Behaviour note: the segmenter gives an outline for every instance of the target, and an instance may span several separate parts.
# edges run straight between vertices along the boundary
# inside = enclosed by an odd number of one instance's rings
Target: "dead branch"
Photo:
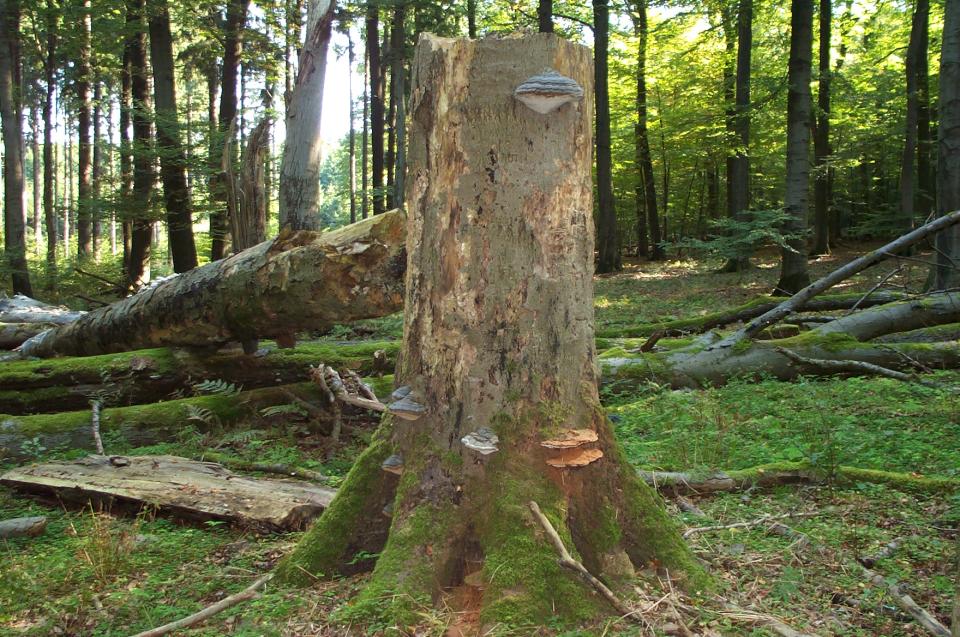
[[[861,567],[865,579],[875,586],[885,589],[898,606],[912,617],[919,624],[931,634],[937,637],[951,637],[951,632],[929,613],[915,602],[910,595],[904,592],[902,585],[898,582],[889,583],[883,576],[865,567]]]
[[[193,626],[217,614],[242,602],[259,597],[259,591],[274,575],[266,574],[255,581],[243,591],[227,597],[204,609],[187,617],[135,635],[132,637],[160,637],[174,631]]]
[[[897,538],[888,543],[875,553],[871,555],[858,557],[858,562],[863,566],[867,568],[873,568],[878,561],[891,557],[900,547],[902,542],[902,538]]]
[[[92,413],[91,416],[91,428],[97,452],[100,455],[105,455],[104,449],[100,433],[100,423],[101,401],[98,399],[92,399],[90,403]]]
[[[696,527],[688,529],[684,532],[683,537],[687,538],[695,534],[700,533],[718,530],[724,530],[738,528],[747,528],[762,525],[770,521],[792,518],[798,518],[813,517],[820,514],[820,512],[792,512],[790,513],[775,515],[766,515],[753,520],[723,525],[717,525],[701,527]]]
[[[942,216],[900,237],[880,248],[858,258],[835,270],[804,288],[776,307],[750,322],[742,328],[722,340],[714,347],[731,347],[743,340],[752,338],[761,331],[797,311],[813,298],[841,282],[913,245],[920,241],[960,222],[960,209]]]
[[[903,266],[902,264],[885,275],[860,298],[846,313],[850,314],[857,310],[862,303],[881,287],[891,278],[903,270]]]
[[[914,382],[931,388],[943,390],[947,388],[941,384],[921,379],[916,376],[864,361],[818,359],[805,357],[793,351],[783,347],[775,347],[776,351],[782,354],[795,363],[832,373],[844,373],[863,374],[886,377],[905,382]]]
[[[386,411],[388,407],[374,397],[373,399],[349,392],[339,374],[332,367],[321,365],[311,369],[311,378],[327,392],[328,392],[333,402],[334,397],[347,404],[379,412]],[[365,394],[370,395],[372,394],[367,387]],[[365,387],[361,381],[360,386]]]
[[[809,634],[799,632],[772,616],[744,609],[726,600],[722,600],[725,610],[720,613],[731,619],[738,620],[762,626],[768,628],[782,637],[815,637]]]
[[[530,501],[529,506],[533,514],[545,532],[560,556],[559,564],[564,567],[575,572],[598,592],[624,617],[636,622],[640,622],[636,610],[630,608],[617,597],[605,584],[595,577],[578,561],[573,558],[566,548],[554,527],[547,517],[543,514],[536,502]]]

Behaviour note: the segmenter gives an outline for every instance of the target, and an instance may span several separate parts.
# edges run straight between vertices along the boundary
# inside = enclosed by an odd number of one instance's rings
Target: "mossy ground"
[[[899,617],[882,591],[862,585],[855,571],[843,568],[838,559],[871,554],[894,538],[905,538],[900,550],[874,567],[884,575],[909,582],[912,597],[946,622],[954,587],[953,553],[960,522],[960,500],[954,495],[902,489],[865,478],[835,486],[793,487],[715,495],[695,501],[710,519],[668,509],[675,522],[686,527],[725,524],[794,511],[818,514],[785,522],[829,550],[801,549],[789,538],[757,528],[699,533],[689,539],[697,556],[708,562],[721,592],[744,606],[775,615],[799,630],[846,637],[919,637],[923,630]],[[957,398],[946,393],[883,378],[791,382],[734,382],[718,390],[672,391],[653,386],[608,386],[603,397],[628,460],[638,467],[669,470],[743,469],[770,462],[806,462],[825,469],[838,465],[960,479],[960,436]],[[294,548],[302,533],[258,537],[218,525],[188,526],[161,519],[101,518],[91,513],[41,505],[0,490],[0,518],[44,514],[51,522],[42,538],[0,542],[0,635],[127,635],[182,617],[246,586]],[[236,607],[183,635],[398,635],[414,626],[424,635],[442,635],[456,615],[442,604],[413,604],[404,622],[363,621],[357,594],[372,579],[368,574],[292,589],[270,584],[261,598]],[[336,486],[372,438],[373,419],[334,445],[298,417],[255,415],[233,427],[203,432],[186,422],[178,439],[142,448],[106,428],[104,439],[110,453],[173,453],[200,458],[208,450],[249,461],[293,464],[320,471]],[[662,321],[738,305],[770,289],[777,270],[760,268],[743,275],[709,275],[715,264],[675,263],[632,270],[598,282],[598,324],[608,326]],[[607,608],[584,602],[579,628],[548,617],[534,620],[528,599],[492,608],[488,617],[498,623],[494,635],[649,635],[635,625],[611,617]],[[522,517],[520,508],[503,518],[502,537],[513,538],[486,561],[491,581],[508,587],[510,569],[530,569],[551,593],[580,585],[534,545],[536,535],[512,533]],[[701,603],[696,620],[700,628],[733,637],[771,635],[718,613],[709,603]],[[660,598],[661,586],[652,572],[640,572],[633,584],[640,593],[621,592],[628,603],[651,604]],[[396,319],[387,319],[344,330],[334,338],[365,336],[396,338]],[[844,291],[868,289],[876,280],[872,275],[852,282]],[[558,526],[561,517],[551,508],[549,494],[539,494],[544,510]],[[72,450],[35,450],[37,457],[76,455]],[[959,375],[943,372],[938,381],[960,384]],[[632,350],[644,340],[607,342]],[[605,535],[611,526],[598,519],[596,534]],[[660,626],[672,619],[651,613]],[[130,537],[146,537],[131,550]],[[330,624],[332,613],[349,623]],[[834,261],[815,266],[821,271],[838,263]]]

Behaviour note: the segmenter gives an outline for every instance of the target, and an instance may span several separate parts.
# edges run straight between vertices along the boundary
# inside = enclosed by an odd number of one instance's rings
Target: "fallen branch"
[[[845,373],[860,374],[885,377],[905,382],[914,382],[935,389],[948,389],[944,385],[921,379],[916,376],[864,361],[844,360],[832,360],[811,358],[805,357],[793,351],[783,347],[776,347],[776,351],[798,364],[818,369],[830,373]]]
[[[885,589],[898,606],[912,617],[919,624],[931,634],[937,637],[951,637],[951,632],[934,617],[914,601],[911,596],[903,591],[902,584],[895,582],[890,583],[881,575],[865,567],[861,567],[866,580],[875,586]]]
[[[184,618],[144,632],[138,633],[132,637],[160,637],[174,631],[190,627],[202,622],[217,614],[242,602],[259,597],[259,591],[274,575],[268,574],[259,578],[244,590],[221,600],[196,613]]]
[[[104,448],[100,433],[100,422],[101,400],[95,399],[90,401],[91,411],[91,428],[96,450],[98,455],[105,455]]]
[[[858,558],[858,562],[863,566],[867,568],[873,568],[878,561],[889,558],[899,549],[902,542],[902,538],[897,538],[886,544],[874,554]]]
[[[323,365],[311,369],[311,378],[328,393],[333,403],[334,397],[344,403],[378,412],[384,412],[388,408],[374,396],[371,400],[372,393],[359,378],[359,376],[354,375],[358,384],[358,393],[348,391],[339,373],[331,367]],[[363,392],[364,396],[359,395],[359,392]]]
[[[809,634],[799,632],[772,616],[744,609],[728,601],[723,600],[723,605],[726,610],[720,613],[731,619],[740,620],[765,627],[775,632],[782,637],[815,637]]]
[[[717,525],[701,527],[696,527],[688,529],[683,533],[683,537],[687,538],[695,534],[700,533],[718,530],[723,530],[739,528],[747,528],[761,525],[776,520],[791,518],[813,517],[820,514],[819,512],[793,512],[789,513],[776,515],[765,515],[753,520],[723,525]]]
[[[536,502],[530,501],[529,506],[533,514],[545,532],[560,556],[559,564],[564,567],[575,572],[598,592],[624,617],[639,622],[637,611],[627,606],[602,582],[591,574],[581,563],[573,558],[564,545],[562,540],[549,520],[542,512]]]

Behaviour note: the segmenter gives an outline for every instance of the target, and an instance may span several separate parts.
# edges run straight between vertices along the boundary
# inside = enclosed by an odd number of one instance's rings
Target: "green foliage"
[[[781,209],[751,211],[745,214],[744,220],[727,217],[710,221],[710,234],[706,240],[690,237],[672,244],[676,249],[688,249],[698,254],[705,254],[722,259],[733,259],[750,258],[760,247],[767,246],[788,247],[788,242],[798,235],[783,232],[783,225],[790,217]]]
[[[205,380],[193,385],[193,390],[199,395],[209,395],[232,396],[239,394],[242,390],[242,386],[219,379]]]

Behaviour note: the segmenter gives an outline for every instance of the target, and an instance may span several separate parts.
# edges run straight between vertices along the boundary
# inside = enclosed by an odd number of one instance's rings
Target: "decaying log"
[[[108,396],[108,407],[141,404],[168,399],[174,395],[192,392],[192,385],[204,380],[222,380],[247,389],[307,381],[310,366],[322,363],[366,375],[376,373],[384,364],[392,368],[400,343],[392,341],[368,341],[352,343],[301,342],[296,348],[283,349],[270,347],[254,356],[245,355],[237,348],[206,353],[193,350],[158,348],[122,353],[73,358],[9,361],[0,366],[0,414],[48,413],[84,409],[92,396]]]
[[[44,323],[61,325],[70,323],[83,316],[86,312],[74,311],[62,306],[53,306],[20,294],[9,298],[0,296],[0,323]]]
[[[169,345],[208,346],[229,342],[288,336],[307,327],[318,331],[338,323],[389,314],[402,308],[403,290],[405,216],[395,210],[325,234],[306,231],[288,232],[223,260],[198,267],[109,306],[92,311],[73,322],[41,334],[25,342],[19,349],[24,356],[90,355]]]
[[[253,479],[234,474],[217,463],[199,462],[174,456],[111,457],[92,455],[77,461],[44,463],[13,469],[0,476],[0,483],[23,493],[84,505],[88,502],[105,509],[149,507],[178,518],[197,521],[218,520],[260,531],[296,530],[302,528],[328,506],[335,493],[332,489],[300,482],[271,479]]]
[[[34,537],[43,533],[47,525],[47,518],[42,516],[37,517],[24,517],[5,520],[0,521],[0,539],[4,539],[16,537]]]
[[[0,349],[10,350],[20,346],[25,341],[48,329],[55,327],[55,323],[42,323],[21,322],[17,323],[0,323]]]
[[[805,368],[804,371],[814,370],[825,372],[829,374],[853,374],[881,376],[905,382],[916,382],[932,388],[941,389],[947,389],[943,385],[918,378],[915,374],[910,374],[894,370],[871,363],[852,360],[829,360],[808,358],[800,355],[786,348],[778,347],[776,351],[786,356],[791,360]]]

